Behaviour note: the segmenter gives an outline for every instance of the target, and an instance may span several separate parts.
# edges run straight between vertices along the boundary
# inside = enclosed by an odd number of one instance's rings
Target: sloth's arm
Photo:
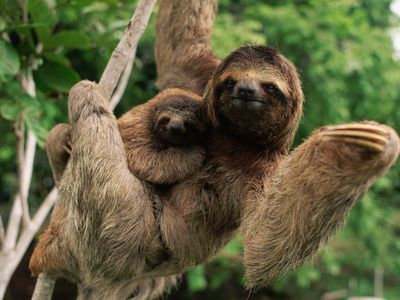
[[[184,1],[178,0],[160,0],[156,26],[156,47],[155,51],[158,77],[157,86],[160,90],[173,87],[181,88],[198,94],[202,96],[206,85],[212,74],[220,62],[214,55],[211,49],[210,42],[211,32],[217,8],[217,0],[188,0]]]
[[[261,286],[282,275],[287,271],[298,267],[318,251],[345,221],[348,212],[375,180],[385,172],[395,161],[399,152],[399,139],[395,131],[389,127],[371,122],[322,127],[280,163],[275,174],[265,186],[264,191],[259,198],[257,204],[247,207],[243,224],[244,238],[244,252],[247,283],[249,287]]]

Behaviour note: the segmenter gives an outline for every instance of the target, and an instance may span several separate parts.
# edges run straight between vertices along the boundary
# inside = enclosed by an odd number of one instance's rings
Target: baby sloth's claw
[[[341,142],[355,145],[360,146],[366,148],[371,151],[376,152],[384,152],[385,148],[389,142],[389,133],[382,128],[378,126],[371,124],[348,124],[350,125],[329,126],[322,132],[323,136],[328,140],[336,142]]]

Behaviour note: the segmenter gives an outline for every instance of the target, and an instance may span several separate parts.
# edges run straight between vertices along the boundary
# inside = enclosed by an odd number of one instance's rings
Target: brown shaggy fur
[[[188,0],[184,1],[170,0],[164,0],[159,2],[159,6],[157,18],[156,29],[157,36],[155,53],[157,65],[157,71],[158,75],[157,86],[160,90],[173,87],[180,88],[197,94],[202,96],[205,88],[210,78],[220,62],[213,53],[209,42],[217,8],[217,4],[216,0]]]
[[[251,288],[262,286],[313,256],[345,220],[346,214],[377,177],[384,173],[395,161],[399,152],[399,138],[392,128],[375,123],[359,123],[325,127],[320,129],[289,155],[289,151],[302,111],[303,96],[295,67],[276,50],[265,46],[246,46],[235,51],[225,59],[214,73],[208,86],[201,111],[204,120],[212,130],[205,143],[207,159],[199,171],[181,182],[160,193],[130,173],[123,144],[116,121],[99,87],[95,84],[85,81],[72,88],[69,99],[70,120],[72,125],[72,149],[70,161],[59,185],[61,200],[54,213],[61,209],[66,216],[65,221],[57,227],[59,238],[50,242],[63,243],[47,248],[57,253],[48,253],[46,248],[40,255],[57,257],[56,262],[51,261],[38,271],[50,272],[54,275],[65,276],[79,283],[81,299],[126,299],[139,284],[151,285],[152,279],[178,274],[213,257],[241,226],[243,236],[247,285]],[[191,78],[201,67],[187,63],[173,67],[171,78],[168,69],[159,67],[159,77],[166,79],[162,86],[194,86],[201,92],[196,78]],[[180,12],[193,6],[192,16],[213,6],[211,2],[202,6],[190,1],[164,0],[160,5],[172,9],[168,16],[159,16],[171,24],[181,18]],[[203,37],[201,29],[191,42],[198,40],[208,46],[209,31],[205,28]],[[174,48],[177,39],[166,39],[161,46]],[[161,64],[166,66],[171,56],[166,56]],[[180,23],[184,29],[192,22]],[[155,212],[154,202],[161,203]],[[179,37],[184,40],[187,30]]]
[[[202,165],[205,157],[204,148],[202,147],[205,129],[205,124],[199,118],[198,113],[202,98],[194,94],[177,89],[168,89],[146,103],[133,108],[118,120],[118,125],[126,150],[129,168],[134,175],[148,182],[158,184],[170,184],[182,180],[198,171]],[[175,133],[173,126],[177,127],[179,131]]]

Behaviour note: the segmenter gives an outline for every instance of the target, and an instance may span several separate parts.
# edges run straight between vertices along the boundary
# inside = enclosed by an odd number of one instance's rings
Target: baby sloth
[[[203,164],[205,156],[205,152],[202,146],[205,133],[205,125],[200,119],[198,113],[202,100],[200,96],[178,89],[167,89],[146,103],[130,110],[118,120],[118,126],[126,151],[129,168],[132,173],[141,179],[156,184],[171,184],[182,180],[198,171]]]

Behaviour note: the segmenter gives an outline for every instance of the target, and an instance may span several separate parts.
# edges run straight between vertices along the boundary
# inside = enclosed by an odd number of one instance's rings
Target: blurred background
[[[217,55],[222,58],[234,49],[243,44],[267,44],[276,47],[299,68],[306,99],[303,119],[296,140],[297,145],[319,126],[369,119],[388,124],[400,131],[400,18],[400,1],[379,0],[220,0],[218,17],[215,24],[212,43]],[[98,80],[135,6],[135,1],[49,0],[0,0],[0,213],[6,224],[13,198],[18,190],[17,143],[16,126],[23,120],[28,128],[36,134],[40,145],[35,156],[33,178],[29,193],[30,208],[33,213],[53,185],[50,169],[42,145],[47,133],[56,123],[67,122],[66,96],[70,87],[81,79]],[[167,299],[347,299],[352,296],[376,296],[391,300],[400,300],[400,165],[399,162],[387,175],[379,179],[352,211],[345,226],[314,261],[280,279],[267,288],[250,294],[244,290],[242,280],[243,271],[240,258],[242,248],[240,236],[227,245],[219,257],[202,266],[196,267],[183,277],[178,289],[173,290]],[[153,51],[154,45],[154,13],[146,32],[140,43],[132,74],[125,95],[116,110],[117,117],[132,107],[149,99],[157,93],[155,86],[156,74]],[[34,284],[27,267],[32,246],[14,274],[5,299],[30,299]],[[37,97],[31,97],[21,91],[18,75],[33,68],[33,78],[37,87]],[[73,285],[59,280],[54,299],[73,299],[76,290]]]

